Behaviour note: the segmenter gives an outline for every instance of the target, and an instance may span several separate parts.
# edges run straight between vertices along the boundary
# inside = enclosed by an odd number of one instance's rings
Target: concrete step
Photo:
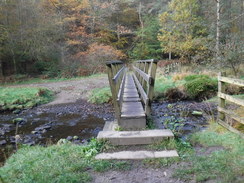
[[[103,131],[115,131],[115,130],[118,126],[118,122],[116,121],[106,121],[104,127],[103,126]]]
[[[135,131],[100,131],[97,137],[99,139],[104,139],[108,140],[111,144],[116,145],[136,145],[151,144],[164,140],[164,139],[173,138],[174,136],[171,130],[164,129],[162,130],[155,130]]]
[[[135,160],[153,158],[162,158],[177,157],[179,156],[176,150],[172,150],[168,151],[123,151],[111,153],[104,153],[98,154],[95,158],[95,159],[106,160],[118,159],[119,160]]]

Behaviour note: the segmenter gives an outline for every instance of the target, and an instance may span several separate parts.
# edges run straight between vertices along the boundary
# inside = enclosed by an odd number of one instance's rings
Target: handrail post
[[[150,63],[145,62],[144,72],[147,74],[148,74],[149,68]],[[142,86],[145,91],[147,91],[147,82],[146,82],[143,80]]]
[[[111,89],[113,103],[115,110],[115,114],[116,120],[117,118],[119,122],[120,116],[120,111],[119,107],[117,103],[117,96],[116,85],[113,81],[113,77],[116,73],[116,70],[114,66],[112,65],[114,64],[108,64],[107,67],[108,76],[109,82]]]
[[[154,88],[156,73],[157,66],[157,62],[152,61],[151,64],[151,66],[149,71],[150,73],[150,77],[152,78],[151,83],[149,83],[147,94],[149,99],[148,105],[145,106],[145,111],[147,116],[150,116],[151,114],[151,105],[153,98]]]
[[[221,75],[222,76],[225,76],[225,73],[221,73],[221,71],[218,76],[218,92],[220,93],[224,93],[226,89],[225,83],[220,80]],[[225,108],[226,104],[226,103],[225,99],[224,99],[220,97],[218,99],[219,106],[222,108]],[[223,112],[218,111],[218,119],[222,120],[223,122],[225,119],[225,113]]]

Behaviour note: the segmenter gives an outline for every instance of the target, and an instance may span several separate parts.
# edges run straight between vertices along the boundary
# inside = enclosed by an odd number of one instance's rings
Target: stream
[[[76,144],[86,144],[90,138],[97,136],[98,132],[102,130],[105,122],[113,120],[113,108],[111,104],[107,104],[99,105],[91,104],[83,100],[80,100],[75,103],[54,105],[50,106],[42,106],[23,111],[19,114],[15,114],[8,112],[0,114],[0,167],[4,163],[7,158],[15,151],[17,142],[18,146],[23,144],[32,146],[35,145],[41,145],[45,146],[57,143],[60,139],[66,139]],[[156,102],[152,104],[153,118],[156,128],[162,129],[169,128],[179,137],[185,139],[189,134],[206,128],[208,118],[216,115],[216,105],[205,103],[199,103],[192,101],[169,102],[163,101],[161,102]],[[194,111],[201,112],[197,115],[194,115]]]

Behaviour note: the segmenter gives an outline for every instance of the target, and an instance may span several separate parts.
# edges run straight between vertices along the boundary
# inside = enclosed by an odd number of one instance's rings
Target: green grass
[[[43,83],[47,83],[56,82],[67,81],[78,80],[88,78],[90,78],[103,77],[107,75],[102,73],[100,74],[96,74],[88,76],[84,76],[71,78],[52,78],[46,79],[36,78],[32,78],[24,80],[19,81],[9,82],[1,84],[0,85],[4,86],[13,85],[26,84]]]
[[[204,155],[200,156],[194,155],[187,158],[189,163],[185,166],[177,170],[174,175],[175,176],[184,180],[189,181],[193,179],[197,182],[201,182],[209,180],[213,180],[216,182],[226,183],[233,182],[240,183],[243,181],[244,171],[244,161],[243,157],[244,149],[244,140],[239,136],[226,130],[215,123],[210,125],[208,130],[201,132],[195,133],[191,138],[191,143],[194,145],[202,145],[204,150],[211,146],[218,147],[223,147],[218,150],[214,151],[209,155]]]
[[[168,90],[173,88],[178,87],[184,84],[185,82],[186,81],[182,80],[173,81],[172,77],[168,76],[170,77],[158,76],[156,79],[154,91],[154,96],[155,96],[154,98],[158,99],[163,98],[165,94],[167,91]]]
[[[90,93],[89,98],[88,96],[88,101],[92,103],[98,104],[107,103],[111,101],[112,99],[112,95],[111,91],[109,87],[104,87],[106,88],[99,88],[93,89]]]
[[[0,87],[0,110],[9,110],[13,111],[14,110],[18,110],[30,108],[37,105],[46,103],[50,102],[53,98],[53,94],[54,93],[49,90],[44,88],[28,87]]]
[[[77,182],[81,183],[84,182],[88,182],[92,180],[92,176],[87,172],[91,170],[102,172],[110,169],[123,170],[128,170],[130,167],[128,163],[124,161],[105,161],[95,160],[94,157],[97,153],[105,149],[106,147],[106,143],[92,139],[90,143],[86,146],[82,146],[76,145],[69,143],[58,145],[54,145],[47,147],[36,146],[32,147],[24,147],[20,149],[14,154],[9,158],[4,166],[0,168],[0,175],[3,183],[33,183],[31,182],[39,183],[51,183],[55,182],[64,183]]]

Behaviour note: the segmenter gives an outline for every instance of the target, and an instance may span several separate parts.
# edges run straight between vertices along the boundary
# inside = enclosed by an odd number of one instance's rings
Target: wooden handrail
[[[156,63],[160,61],[158,60],[153,59],[149,59],[147,60],[140,60],[136,61],[137,63],[144,62],[144,63],[147,62],[149,63],[152,62]]]
[[[107,62],[106,63],[107,66],[114,64],[125,64],[121,61],[109,61]]]
[[[147,74],[138,68],[134,66],[133,67],[138,74],[148,83],[151,83],[152,82],[152,78]]]
[[[116,84],[117,83],[121,76],[121,73],[122,75],[125,68],[124,65],[117,73],[113,78],[113,80]]]
[[[148,97],[146,93],[142,87],[139,81],[134,73],[133,72],[133,77],[135,81],[137,87],[142,99],[143,99],[143,103],[146,105],[148,105],[149,98]]]
[[[125,76],[126,69],[123,62],[119,61],[110,61],[105,64],[107,65],[108,77],[109,81],[112,95],[113,103],[114,105],[116,118],[119,120],[120,119],[121,109],[121,100],[124,86]]]
[[[145,109],[144,109],[146,114],[149,115],[151,115],[151,103],[153,99],[154,86],[156,73],[157,65],[158,60],[155,60],[152,59],[148,60],[140,60],[135,62],[133,68],[134,72],[133,77],[135,82],[141,98],[145,105],[144,104]]]

